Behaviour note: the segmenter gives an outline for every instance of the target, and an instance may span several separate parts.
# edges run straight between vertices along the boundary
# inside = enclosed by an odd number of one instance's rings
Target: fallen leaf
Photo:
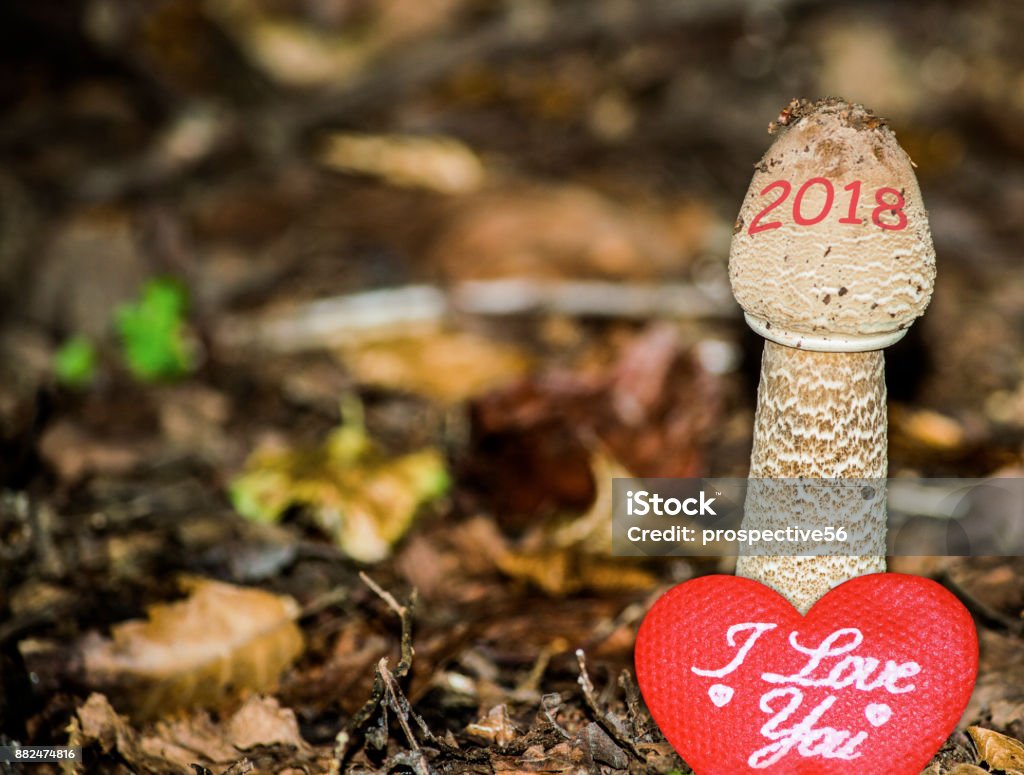
[[[228,720],[226,732],[228,738],[234,747],[243,751],[259,746],[286,745],[301,750],[308,747],[300,734],[295,714],[291,709],[281,707],[276,699],[269,697],[252,697]]]
[[[227,719],[216,723],[205,710],[172,720],[161,720],[141,730],[134,728],[126,718],[118,715],[104,695],[93,693],[76,712],[70,723],[69,745],[85,748],[97,747],[100,753],[121,758],[136,771],[146,773],[194,773],[193,765],[212,768],[217,772],[232,771],[224,768],[245,762],[245,751],[258,747],[263,748],[259,772],[280,772],[279,764],[285,761],[295,763],[297,759],[312,764],[317,753],[301,738],[293,711],[281,708],[274,698],[253,696]],[[279,746],[286,747],[278,752],[269,752],[265,749]],[[315,762],[317,771],[323,771],[324,762]],[[268,766],[266,753],[274,763]],[[255,770],[250,763],[246,772]]]
[[[358,617],[349,617],[342,622],[336,639],[325,659],[289,674],[279,693],[288,706],[302,708],[309,712],[321,712],[329,708],[340,708],[343,713],[350,716],[357,712],[371,692],[375,674],[374,667],[381,658],[391,653],[391,642],[379,633],[373,631],[366,621]]]
[[[93,433],[72,420],[60,420],[48,427],[43,433],[39,443],[40,456],[55,470],[62,481],[72,484],[88,474],[123,475],[142,465],[145,460],[150,459],[158,452],[158,448],[149,441],[133,438],[108,439]]]
[[[235,508],[247,518],[276,523],[293,506],[307,507],[316,526],[330,537],[345,554],[361,562],[377,562],[390,555],[392,546],[406,533],[421,506],[447,492],[449,482],[442,455],[437,449],[429,448],[395,458],[386,458],[374,449],[360,421],[335,428],[321,446],[311,449],[261,450],[251,455],[242,474],[231,483],[230,492]]]
[[[981,727],[973,726],[967,729],[977,749],[979,758],[993,770],[1005,772],[1009,775],[1024,775],[1024,744],[1015,739]]]
[[[1019,698],[1015,700],[998,699],[993,701],[989,706],[989,711],[990,723],[1001,728],[1007,728],[1012,724],[1020,722],[1024,719],[1024,699]]]
[[[520,551],[509,551],[497,557],[497,564],[501,571],[511,577],[528,581],[553,596],[563,596],[586,590],[609,592],[650,589],[657,583],[656,576],[642,567],[637,558],[596,557],[583,555],[579,550],[554,548]]]
[[[974,557],[952,565],[947,572],[951,581],[968,604],[973,604],[988,615],[1008,622],[1014,622],[1024,609],[1024,560],[1019,558],[999,557]]]
[[[691,477],[703,473],[702,449],[720,417],[723,387],[717,377],[705,370],[693,352],[684,350],[678,331],[672,325],[655,324],[629,340],[618,353],[613,363],[598,374],[551,372],[485,396],[474,404],[474,429],[486,452],[498,447],[502,437],[512,436],[520,463],[529,453],[544,454],[545,444],[559,452],[558,475],[566,478],[580,461],[573,459],[592,445],[593,436],[600,440],[611,456],[638,476]],[[522,487],[491,487],[499,492],[522,490]],[[578,442],[571,450],[565,438]],[[512,467],[521,480],[522,469]]]
[[[623,770],[628,766],[629,760],[626,754],[596,722],[591,722],[579,731],[573,741],[574,748],[583,754],[584,761],[588,766],[596,769],[599,764],[607,765],[614,769]]]
[[[552,535],[554,545],[564,548],[579,548],[594,554],[611,555],[613,541],[612,532],[613,482],[614,478],[631,478],[632,474],[606,452],[599,450],[591,456],[591,470],[595,486],[595,496],[588,510],[582,515],[568,523],[555,528]]]
[[[1000,633],[987,628],[979,628],[979,649],[980,653],[978,679],[964,718],[969,719],[981,718],[985,714],[1006,711],[1007,705],[1011,707],[1024,703],[1024,655],[1018,637]]]
[[[208,580],[193,580],[188,598],[180,602],[154,605],[149,610],[149,619],[123,622],[112,628],[110,640],[92,632],[80,643],[87,683],[107,691],[135,719],[150,719],[182,708],[217,706],[241,690],[264,691],[274,686],[283,670],[303,651],[303,638],[294,621],[299,609],[294,600],[257,589],[240,587]]]
[[[453,404],[489,391],[523,376],[529,366],[529,359],[520,349],[470,332],[444,332],[428,332],[380,341],[355,341],[341,350],[341,359],[361,383],[422,394],[444,404]]]
[[[589,188],[569,185],[510,189],[484,193],[459,201],[430,252],[452,280],[518,277],[537,279],[653,279],[675,272],[703,248],[718,222],[710,212],[701,212],[699,229],[678,229],[679,219],[644,207],[622,205]]]
[[[222,766],[240,758],[243,754],[226,741],[221,731],[206,712],[201,711],[188,717],[159,721],[145,733],[139,734],[139,745],[144,752],[151,756],[186,767],[194,763],[201,763],[207,766],[216,765]]]
[[[97,746],[102,754],[116,754],[138,772],[147,773],[165,773],[169,775],[193,775],[194,771],[185,764],[171,761],[151,754],[144,750],[135,731],[124,717],[117,714],[104,694],[92,693],[82,706],[77,709],[68,726],[68,746],[84,749]]]
[[[897,404],[892,407],[892,422],[903,433],[913,441],[940,450],[955,449],[964,443],[965,432],[961,424],[954,419],[928,409],[912,409]]]
[[[474,191],[481,187],[485,178],[485,168],[479,157],[465,144],[451,137],[400,135],[370,135],[342,132],[328,135],[323,141],[319,153],[319,162],[328,168],[346,172],[356,172],[379,177],[396,186],[427,189],[447,194],[462,194]]]
[[[504,748],[521,734],[509,717],[507,707],[503,704],[495,705],[483,718],[466,726],[465,731],[468,735],[490,742],[496,743],[499,748]]]

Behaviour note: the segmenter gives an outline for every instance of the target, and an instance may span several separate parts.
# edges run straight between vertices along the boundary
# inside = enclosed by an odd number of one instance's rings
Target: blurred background
[[[120,757],[139,771],[175,771],[197,761],[219,773],[250,749],[226,731],[237,713],[268,713],[284,730],[257,765],[276,772],[287,766],[487,772],[535,745],[547,767],[670,772],[683,766],[648,725],[627,676],[636,626],[651,601],[670,584],[720,567],[681,559],[634,563],[608,558],[610,477],[746,475],[761,340],[746,330],[728,289],[727,260],[732,227],[755,164],[771,142],[766,127],[793,98],[846,97],[883,115],[915,162],[938,254],[939,275],[930,311],[888,355],[892,476],[1019,476],[1024,445],[1024,276],[1019,267],[1024,234],[1024,7],[1014,3],[669,0],[47,0],[0,5],[0,733],[11,739],[66,743],[69,719],[96,768],[114,767],[100,732],[121,729]],[[1024,663],[1020,642],[1024,589],[1017,562],[902,558],[899,568],[942,578],[991,626],[972,718],[1019,737]],[[297,646],[253,658],[244,631],[215,629],[193,609],[158,632],[135,633],[137,654],[171,643],[159,680],[110,645],[120,624],[181,595],[184,576],[193,595],[262,592]],[[388,698],[377,659],[400,654],[398,610],[356,576],[361,568],[401,600],[417,588],[415,665],[393,676],[436,736],[430,756],[377,720]],[[242,655],[209,697],[195,695],[196,668],[171,659],[177,643],[204,639],[237,644]],[[239,705],[237,667],[269,678],[248,688],[274,707]],[[602,696],[580,695],[575,648],[584,648]],[[947,746],[946,761],[983,762],[962,733]],[[216,743],[197,741],[198,708],[213,708]],[[179,727],[140,727],[175,710]],[[111,707],[133,719],[122,729]]]

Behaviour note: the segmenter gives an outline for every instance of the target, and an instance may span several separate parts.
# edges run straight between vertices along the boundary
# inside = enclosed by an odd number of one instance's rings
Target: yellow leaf
[[[408,530],[421,505],[444,495],[449,483],[443,457],[437,449],[429,448],[396,458],[384,458],[373,447],[360,422],[340,426],[330,433],[324,443],[315,448],[257,451],[249,459],[242,474],[232,482],[230,492],[235,508],[247,518],[264,522],[277,522],[290,507],[298,506],[307,508],[314,523],[348,556],[362,562],[376,562],[389,556],[392,547]]]

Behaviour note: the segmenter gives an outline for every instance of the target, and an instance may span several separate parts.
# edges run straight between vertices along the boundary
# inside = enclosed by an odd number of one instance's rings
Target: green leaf
[[[144,287],[140,298],[137,302],[120,306],[115,313],[116,326],[121,339],[124,358],[133,375],[144,381],[155,381],[182,376],[195,367],[195,353],[188,343],[184,318],[187,305],[186,291],[176,280],[168,278],[150,280]]]
[[[77,335],[65,341],[54,355],[53,363],[54,373],[59,383],[74,388],[86,387],[92,383],[96,375],[97,355],[93,345],[89,339],[81,335]]]

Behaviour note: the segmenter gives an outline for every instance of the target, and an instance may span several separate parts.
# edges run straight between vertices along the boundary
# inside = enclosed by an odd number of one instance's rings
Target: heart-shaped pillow
[[[673,747],[698,775],[734,775],[760,772],[793,775],[918,775],[955,726],[970,697],[977,671],[978,641],[972,618],[956,598],[937,583],[919,577],[887,573],[857,577],[831,590],[804,616],[774,590],[752,580],[730,576],[702,576],[671,589],[656,602],[638,632],[635,657],[638,682],[653,717]]]

